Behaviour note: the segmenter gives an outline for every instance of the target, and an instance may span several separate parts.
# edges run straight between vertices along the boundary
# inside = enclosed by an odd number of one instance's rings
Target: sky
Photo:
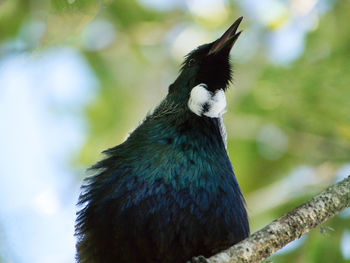
[[[0,159],[0,228],[5,236],[6,244],[0,245],[1,253],[5,258],[5,262],[62,263],[74,262],[74,248],[75,240],[73,235],[76,206],[79,191],[78,182],[74,181],[75,177],[73,169],[70,164],[72,156],[83,146],[86,130],[82,109],[93,97],[98,85],[93,73],[82,56],[72,48],[60,47],[33,54],[10,55],[0,61],[0,117],[4,128],[0,130],[0,144],[2,148],[2,155]]]

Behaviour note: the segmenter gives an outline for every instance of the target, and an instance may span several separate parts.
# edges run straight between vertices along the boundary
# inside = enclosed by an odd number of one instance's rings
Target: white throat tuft
[[[221,88],[214,93],[208,90],[206,84],[201,83],[193,88],[191,91],[190,96],[188,103],[189,109],[194,113],[199,116],[206,116],[212,118],[218,118],[222,116],[226,112],[225,107],[226,109],[226,100],[224,91]]]

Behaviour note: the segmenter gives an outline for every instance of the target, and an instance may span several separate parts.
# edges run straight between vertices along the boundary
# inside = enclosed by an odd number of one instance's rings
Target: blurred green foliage
[[[29,2],[23,3],[19,0],[14,0],[12,1],[8,1],[0,2],[0,40],[3,41],[7,38],[15,36],[18,32],[19,29],[22,24],[23,20],[27,15],[27,12],[29,8]]]
[[[306,47],[300,58],[287,66],[275,66],[267,59],[263,41],[259,44],[258,52],[245,61],[233,61],[235,68],[234,84],[228,94],[228,111],[225,117],[228,135],[228,151],[247,202],[253,232],[306,200],[334,181],[337,169],[350,161],[350,26],[349,19],[350,1],[344,0],[336,3],[334,8],[322,17],[317,28],[307,36]],[[135,0],[83,1],[73,0],[31,1],[10,0],[0,2],[0,42],[4,43],[17,35],[23,25],[30,20],[41,20],[47,28],[35,53],[52,45],[67,45],[79,50],[84,56],[98,78],[100,87],[96,97],[86,110],[89,127],[88,138],[76,162],[88,166],[99,160],[101,151],[122,142],[127,135],[166,94],[168,85],[175,80],[180,64],[171,54],[172,40],[169,34],[177,25],[196,23],[207,31],[213,31],[211,21],[191,14],[186,9],[176,8],[162,11],[148,8]],[[311,232],[297,249],[290,252],[273,256],[273,262],[345,262],[340,250],[340,240],[345,229],[350,230],[350,217],[336,217],[325,224],[335,230],[323,235],[319,229]],[[84,36],[90,23],[97,20],[106,20],[114,26],[115,40],[106,48],[94,50],[88,49],[84,44]],[[217,27],[223,29],[242,13],[235,1],[227,3],[228,21],[218,20]],[[301,167],[308,167],[311,171],[312,182],[304,184],[291,179],[293,172]],[[248,17],[243,24],[247,33],[255,21]],[[265,30],[262,35],[269,33]]]

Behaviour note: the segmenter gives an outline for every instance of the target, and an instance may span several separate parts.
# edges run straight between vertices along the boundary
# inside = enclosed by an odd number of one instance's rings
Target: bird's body
[[[129,137],[124,143],[106,151],[106,158],[95,165],[96,176],[88,178],[79,201],[84,207],[78,212],[77,227],[78,242],[77,247],[78,252],[77,257],[79,263],[107,263],[111,262],[130,263],[143,262],[148,263],[183,263],[198,255],[209,256],[238,242],[249,234],[249,227],[243,198],[233,172],[226,150],[221,124],[221,115],[208,117],[204,114],[211,111],[203,106],[203,115],[195,114],[189,105],[190,90],[203,81],[189,77],[191,71],[182,73],[170,87],[168,95],[157,108]],[[207,93],[211,94],[215,105],[215,91],[226,89],[219,82],[217,86]],[[212,50],[212,46],[207,46],[205,52]]]

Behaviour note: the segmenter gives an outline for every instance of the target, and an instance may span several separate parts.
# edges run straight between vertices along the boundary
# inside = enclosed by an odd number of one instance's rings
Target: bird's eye
[[[196,60],[192,58],[191,58],[188,63],[189,66],[193,66],[196,62]]]

